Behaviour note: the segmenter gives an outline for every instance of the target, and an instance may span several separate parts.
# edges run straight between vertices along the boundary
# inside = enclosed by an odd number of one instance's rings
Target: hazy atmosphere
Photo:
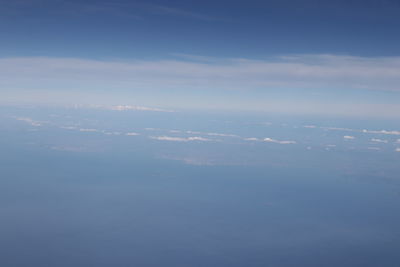
[[[400,2],[392,0],[380,1],[336,1],[288,0],[274,1],[128,1],[0,0],[0,267],[91,266],[249,267],[330,266],[397,267],[400,263],[400,163]]]

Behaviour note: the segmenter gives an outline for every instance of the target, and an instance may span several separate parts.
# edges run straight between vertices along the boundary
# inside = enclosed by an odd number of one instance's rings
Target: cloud
[[[188,134],[205,135],[211,136],[226,137],[239,137],[238,135],[225,133],[206,132],[195,131],[187,130],[188,131],[184,131]],[[172,130],[171,133],[177,131]]]
[[[368,150],[373,150],[378,151],[382,149],[378,147],[377,147],[367,147]]]
[[[342,137],[346,140],[352,140],[356,138],[353,136],[346,135]]]
[[[279,141],[274,139],[268,138],[264,138],[263,140],[264,142],[268,142],[280,144],[296,144],[296,142],[294,141]]]
[[[400,148],[396,148],[395,150],[396,152],[400,152]]]
[[[161,141],[168,141],[181,142],[198,141],[202,141],[204,142],[209,141],[213,141],[213,140],[201,137],[196,136],[192,137],[180,137],[162,136],[152,136],[149,138]]]
[[[249,137],[251,138],[244,138],[245,141],[260,141],[260,139],[253,137]]]
[[[155,108],[142,106],[124,105],[116,105],[118,106],[113,106],[106,109],[108,109],[116,111],[128,111],[132,110],[137,111],[147,111],[164,112],[174,112],[173,110],[169,110],[165,109]]]
[[[395,131],[379,130],[380,131],[372,130],[367,130],[365,129],[361,131],[364,133],[378,134],[393,135],[400,135],[400,131]]]
[[[99,130],[90,128],[82,128],[78,130],[81,132],[99,132]]]
[[[60,126],[61,129],[72,130],[77,130],[77,127],[73,126]]]
[[[130,61],[105,61],[71,58],[54,58],[42,57],[20,58],[0,58],[0,76],[3,84],[25,81],[54,81],[67,80],[73,78],[80,82],[115,82],[137,87],[141,85],[148,87],[163,85],[169,87],[178,85],[187,88],[209,87],[211,85],[216,88],[245,88],[249,89],[258,87],[271,88],[283,87],[288,88],[352,88],[359,89],[400,91],[400,57],[382,58],[370,58],[330,55],[301,55],[289,57],[283,57],[266,60],[232,59],[220,59],[216,62],[211,63],[170,60],[146,61],[142,60]]]
[[[25,122],[31,125],[31,126],[38,127],[42,126],[45,122],[46,123],[48,122],[38,121],[34,120],[28,117],[15,117],[16,120]]]
[[[371,140],[372,142],[381,143],[388,143],[388,140],[379,139],[375,138],[372,138]]]
[[[116,131],[112,132],[103,131],[101,132],[105,135],[121,135],[121,132],[114,132]]]
[[[340,131],[349,131],[354,132],[352,131],[357,131],[357,130],[349,128],[335,127],[320,127],[320,128],[325,130]]]
[[[138,133],[133,132],[129,132],[124,135],[129,136],[137,136],[140,134]]]
[[[74,78],[82,82],[112,82],[125,83],[131,86],[158,86],[162,84],[166,86],[177,85],[188,87],[211,86],[225,88],[253,88],[261,86],[268,88],[276,87],[299,88],[349,88],[400,91],[400,57],[384,58],[365,58],[345,56],[323,55],[305,55],[286,58],[282,57],[269,60],[223,59],[211,64],[172,60],[146,61],[140,60],[128,62],[124,61],[102,61],[85,59],[36,57],[26,58],[0,58],[0,76],[4,83],[11,82],[17,82],[17,78],[23,81],[48,81]]]
[[[392,91],[400,92],[400,57],[359,57],[332,55],[296,55],[288,57],[278,57],[262,60],[256,60],[232,58],[222,58],[211,61],[190,61],[181,59],[155,60],[96,60],[72,58],[26,57],[0,59],[0,86],[5,89],[0,92],[1,101],[45,101],[54,102],[54,97],[61,101],[67,101],[68,97],[81,101],[92,101],[97,97],[103,102],[108,102],[119,97],[118,103],[123,97],[140,95],[144,99],[152,97],[157,99],[146,102],[156,103],[176,101],[180,106],[223,107],[243,108],[240,95],[232,102],[222,101],[223,98],[211,101],[199,101],[195,93],[189,98],[190,93],[208,91],[202,97],[216,96],[216,90],[221,90],[227,94],[233,90],[243,92],[241,96],[252,97],[247,91],[263,91],[268,94],[271,90],[280,91],[279,89],[298,90],[299,101],[294,97],[290,99],[283,97],[278,104],[273,98],[267,105],[258,98],[249,100],[249,104],[244,108],[254,110],[264,110],[282,112],[295,112],[299,110],[304,113],[314,113],[318,110],[328,114],[349,114],[379,116],[393,116],[400,113],[400,105],[395,102],[374,103],[375,99],[362,103],[324,101],[320,99],[309,99],[300,93],[305,90],[320,90],[324,93],[331,91],[361,90]],[[170,90],[181,90],[185,95],[179,98],[173,97]],[[135,105],[134,110],[156,110]]]
[[[375,134],[390,135],[400,135],[400,131],[394,130],[389,130],[391,131],[385,130],[375,130],[361,129],[363,130],[347,128],[335,127],[318,127],[325,130],[341,131],[356,132],[371,134]]]
[[[218,133],[206,133],[207,135],[212,136],[228,137],[239,137],[239,136],[234,134]]]

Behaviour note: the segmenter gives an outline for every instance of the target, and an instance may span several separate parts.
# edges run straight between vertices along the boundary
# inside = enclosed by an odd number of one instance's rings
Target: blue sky
[[[0,266],[141,266],[279,267],[286,266],[378,266],[397,267],[400,260],[399,248],[400,98],[400,2],[388,0],[376,1],[333,0],[215,1],[152,1],[0,0],[0,209],[2,217],[0,232]]]
[[[398,50],[400,39],[398,34],[400,3],[395,1],[199,1],[194,3],[186,1],[33,1],[22,0],[18,1],[1,1],[0,26],[0,66],[1,72],[0,93],[3,103],[27,102],[61,104],[131,104],[178,108],[221,109],[333,115],[398,117],[400,113],[399,99],[400,61]]]

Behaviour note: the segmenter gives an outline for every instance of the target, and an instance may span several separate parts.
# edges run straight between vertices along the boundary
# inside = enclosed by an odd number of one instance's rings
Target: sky
[[[399,202],[400,192],[400,52],[400,2],[388,0],[376,1],[275,0],[271,1],[152,1],[0,0],[0,266],[14,267],[37,266],[141,266],[206,267],[377,266],[398,267],[400,260]]]
[[[400,113],[400,58],[399,51],[400,3],[396,1],[245,1],[75,1],[18,0],[14,1],[0,1],[0,95],[2,104],[33,104],[69,105],[74,104],[97,105],[139,105],[180,109],[248,111],[356,117],[398,118]]]

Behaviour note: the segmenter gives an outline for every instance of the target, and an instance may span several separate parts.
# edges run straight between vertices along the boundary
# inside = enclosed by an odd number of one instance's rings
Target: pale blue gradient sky
[[[190,4],[186,1],[121,1],[112,3],[101,1],[0,1],[2,8],[0,15],[0,91],[1,103],[80,104],[112,105],[117,104],[146,105],[181,109],[185,108],[264,111],[273,112],[372,117],[400,117],[400,59],[399,54],[400,38],[397,32],[400,25],[400,20],[397,16],[400,6],[396,1],[377,2],[373,1],[276,1],[216,1],[204,1]]]

